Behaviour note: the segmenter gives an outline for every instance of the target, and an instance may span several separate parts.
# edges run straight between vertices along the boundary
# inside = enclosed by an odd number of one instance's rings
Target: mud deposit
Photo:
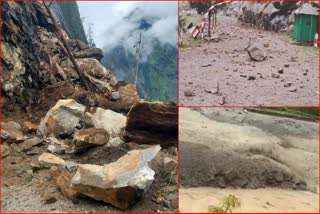
[[[181,207],[186,211],[199,211],[188,206],[188,199],[199,194],[209,198],[222,198],[230,194],[235,194],[250,200],[254,197],[251,193],[260,196],[261,203],[269,200],[277,201],[278,193],[288,197],[282,197],[283,205],[290,204],[288,195],[307,195],[311,198],[309,202],[314,208],[318,203],[317,197],[318,187],[318,123],[251,113],[241,109],[204,109],[196,110],[180,108],[180,168],[182,192],[180,196],[182,203]],[[249,203],[243,206],[243,211],[263,211]],[[269,210],[286,211],[292,211],[296,208],[279,206]],[[191,187],[200,187],[198,194],[197,189]],[[263,192],[269,192],[266,196]],[[212,196],[210,192],[215,192]]]

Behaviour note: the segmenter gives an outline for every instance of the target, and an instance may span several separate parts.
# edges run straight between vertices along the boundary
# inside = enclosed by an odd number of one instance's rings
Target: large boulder
[[[74,140],[74,144],[72,150],[72,152],[79,152],[91,147],[102,145],[108,143],[110,136],[108,132],[104,129],[100,128],[90,128],[88,129],[80,130],[73,135]]]
[[[21,141],[25,138],[24,137],[21,126],[17,123],[13,121],[9,121],[11,122],[3,122],[2,125],[2,130],[1,135],[2,139],[3,139],[8,142],[12,142]]]
[[[86,107],[78,103],[72,99],[68,99],[64,100],[59,100],[54,107],[51,108],[47,113],[45,117],[41,122],[38,128],[38,133],[45,136],[52,134],[57,137],[64,135],[69,135],[73,133],[75,129],[79,124],[79,123],[83,117]]]
[[[148,166],[148,162],[155,158],[161,148],[159,145],[143,150],[132,150],[126,155],[122,157],[115,162],[101,166],[88,164],[78,164],[77,170],[74,175],[69,173],[64,166],[51,167],[51,173],[55,178],[56,184],[63,193],[69,197],[73,197],[81,195],[87,196],[99,201],[103,201],[122,209],[126,209],[130,206],[138,202],[142,198],[144,193],[152,183],[154,179],[155,172]]]
[[[173,102],[142,102],[134,105],[128,114],[127,124],[125,132],[125,136],[127,140],[133,141],[139,144],[159,144],[163,147],[168,147],[173,145],[177,145],[178,127],[178,110],[176,104]]]
[[[63,166],[65,165],[65,161],[62,159],[52,154],[48,153],[44,153],[38,157],[38,160],[41,166],[48,168],[52,167],[53,166]]]
[[[247,51],[249,56],[251,60],[259,62],[260,61],[262,61],[266,59],[266,55],[261,45],[257,43],[254,43],[254,44],[249,47],[248,47]]]
[[[123,115],[110,110],[106,110],[101,108],[97,108],[95,115],[94,113],[93,121],[95,128],[102,128],[106,130],[113,137],[119,136],[124,128],[126,124],[127,118]]]

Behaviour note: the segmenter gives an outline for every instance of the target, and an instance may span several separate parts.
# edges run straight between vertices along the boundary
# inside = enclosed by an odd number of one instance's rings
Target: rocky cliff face
[[[294,10],[295,10],[302,6],[306,2],[297,1],[299,2],[233,2],[229,4],[225,11],[226,15],[233,15],[237,17],[244,22],[252,24],[260,28],[267,30],[281,31],[288,32],[292,31],[294,19]],[[318,7],[318,4],[316,2],[312,2],[314,7]]]
[[[2,77],[3,107],[4,111],[12,109],[12,104],[16,104],[18,110],[34,100],[37,91],[46,87],[63,81],[78,84],[79,78],[75,69],[68,56],[66,49],[57,35],[58,35],[49,16],[42,3],[27,3],[7,2],[3,4],[3,22],[2,55],[3,70]],[[85,43],[79,40],[70,39],[65,31],[64,34],[68,44],[80,67],[89,81],[94,87],[93,91],[101,93],[108,93],[110,97],[112,92],[116,91],[115,86],[117,82],[116,78],[105,68],[99,62],[103,56],[100,49],[90,47]]]

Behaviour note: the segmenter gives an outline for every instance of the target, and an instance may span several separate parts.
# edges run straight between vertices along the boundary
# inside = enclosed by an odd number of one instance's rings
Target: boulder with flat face
[[[127,118],[123,115],[119,113],[117,113],[111,110],[106,110],[101,108],[97,108],[95,115],[94,113],[93,121],[95,128],[102,128],[104,129],[113,137],[119,136],[124,128],[126,124]]]
[[[67,99],[63,100],[59,100],[54,107],[51,108],[47,113],[45,117],[41,122],[38,128],[38,132],[40,135],[47,136],[52,134],[56,137],[63,135],[71,135],[79,124],[83,117],[86,107],[78,103],[72,99]]]
[[[140,102],[142,103],[137,103],[133,106],[128,114],[127,124],[125,132],[125,137],[128,141],[132,141],[139,144],[159,144],[163,147],[168,147],[173,145],[177,145],[178,127],[178,110],[176,104],[173,102]]]
[[[12,142],[21,141],[25,138],[24,137],[21,126],[17,123],[13,121],[9,121],[11,122],[3,122],[2,125],[2,130],[1,135],[2,139],[3,139],[7,142]]]
[[[52,154],[48,153],[44,153],[38,157],[39,164],[44,167],[47,168],[49,168],[53,166],[63,166],[65,165],[65,161],[62,159]]]
[[[100,128],[91,128],[87,129],[84,129],[79,131],[75,133],[73,137],[74,139],[74,143],[73,147],[72,152],[79,152],[91,147],[104,145],[104,144],[108,143],[110,136],[108,132],[104,129]]]

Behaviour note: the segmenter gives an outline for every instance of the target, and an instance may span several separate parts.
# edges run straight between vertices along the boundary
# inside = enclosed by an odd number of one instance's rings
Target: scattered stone
[[[269,43],[264,43],[264,47],[268,48],[269,47]]]
[[[52,153],[60,154],[64,154],[66,150],[68,150],[69,147],[65,144],[61,142],[57,139],[54,137],[49,137],[48,140],[50,143],[47,148],[47,150],[51,152]]]
[[[264,52],[260,46],[260,45],[256,43],[252,45],[246,49],[249,56],[251,60],[259,62],[260,61],[262,61],[266,59],[266,56]]]
[[[65,161],[62,159],[56,156],[49,153],[44,153],[38,157],[39,164],[44,167],[47,168],[49,168],[53,166],[63,166],[65,165]]]
[[[17,145],[18,146],[11,145],[14,146],[14,150],[18,152],[24,152],[28,151],[32,149],[32,147],[36,146],[46,141],[37,137],[33,137],[33,138],[25,140],[24,142]]]
[[[285,64],[284,67],[287,68],[291,65],[288,64]]]
[[[169,102],[143,102],[135,104],[130,111],[127,116],[128,120],[124,135],[127,142],[132,141],[139,144],[160,144],[164,148],[174,145],[177,145],[178,127],[178,110],[176,104],[173,102],[167,101]]]
[[[14,142],[20,141],[24,140],[24,136],[22,132],[22,128],[21,128],[20,124],[17,123],[13,121],[9,121],[11,122],[2,122],[2,130],[1,135],[2,139],[9,143]]]
[[[37,131],[38,127],[38,125],[27,121],[24,121],[22,124],[22,128],[25,133],[33,133]]]
[[[37,170],[41,168],[41,166],[38,160],[38,158],[32,158],[30,164],[30,165],[33,170]]]
[[[257,78],[255,76],[249,75],[248,78],[248,80],[255,80]]]
[[[97,108],[96,112],[94,115],[93,119],[94,127],[97,128],[102,128],[106,130],[111,136],[112,137],[120,136],[122,129],[126,126],[127,118],[123,115],[119,113],[117,113],[111,110],[105,110],[101,108]]]
[[[291,86],[289,89],[290,92],[296,92],[297,90],[298,89],[294,86]]]
[[[247,78],[249,76],[245,75],[242,75],[241,73],[240,77]]]
[[[71,151],[76,153],[84,150],[91,147],[103,145],[107,143],[108,143],[110,136],[108,132],[105,129],[101,128],[90,128],[88,129],[80,130],[73,135],[74,140],[74,144]]]
[[[69,135],[73,133],[75,128],[80,125],[79,123],[84,115],[84,112],[86,107],[78,103],[72,99],[67,99],[63,100],[59,100],[54,107],[50,109],[47,113],[45,117],[41,122],[38,128],[38,133],[44,136],[48,135],[52,133],[56,137],[63,135]]]
[[[45,199],[45,204],[52,204],[56,202],[57,201],[56,197],[52,196],[47,196]]]
[[[90,128],[94,127],[94,124],[93,119],[94,115],[90,114],[92,113],[87,112],[86,111],[83,119],[85,126],[85,128]]]
[[[23,174],[24,172],[24,170],[22,169],[19,169],[15,170],[16,175],[19,176]]]
[[[309,73],[305,72],[303,74],[304,76],[308,76],[306,75]]]
[[[278,73],[281,74],[285,73],[284,72],[284,69],[280,68],[282,69],[278,69]]]
[[[29,175],[33,175],[33,170],[31,169],[27,170],[26,169],[26,173]]]
[[[65,167],[68,171],[68,172],[72,173],[76,171],[78,167],[78,164],[74,162],[70,161],[66,161],[65,166]]]
[[[10,147],[5,143],[1,145],[1,157],[4,158],[10,155]]]
[[[206,65],[201,65],[201,67],[208,67],[213,65],[211,64],[204,64]]]
[[[273,74],[271,76],[274,78],[280,78],[280,74],[271,73]]]
[[[112,92],[111,99],[114,100],[119,100],[120,99],[120,95],[119,91],[115,91],[117,92]]]
[[[123,140],[119,137],[115,137],[115,138],[110,139],[106,146],[109,147],[118,147],[124,144]]]
[[[284,87],[289,87],[293,84],[290,82],[286,82],[284,85]]]
[[[222,97],[221,98],[220,105],[224,105],[226,102],[226,97],[224,96]]]
[[[186,90],[184,93],[186,97],[190,97],[195,96],[195,93],[194,92],[190,90]]]
[[[164,164],[164,171],[168,174],[169,174],[174,171],[177,167],[177,161],[172,158],[168,157],[164,157],[163,166]]]

